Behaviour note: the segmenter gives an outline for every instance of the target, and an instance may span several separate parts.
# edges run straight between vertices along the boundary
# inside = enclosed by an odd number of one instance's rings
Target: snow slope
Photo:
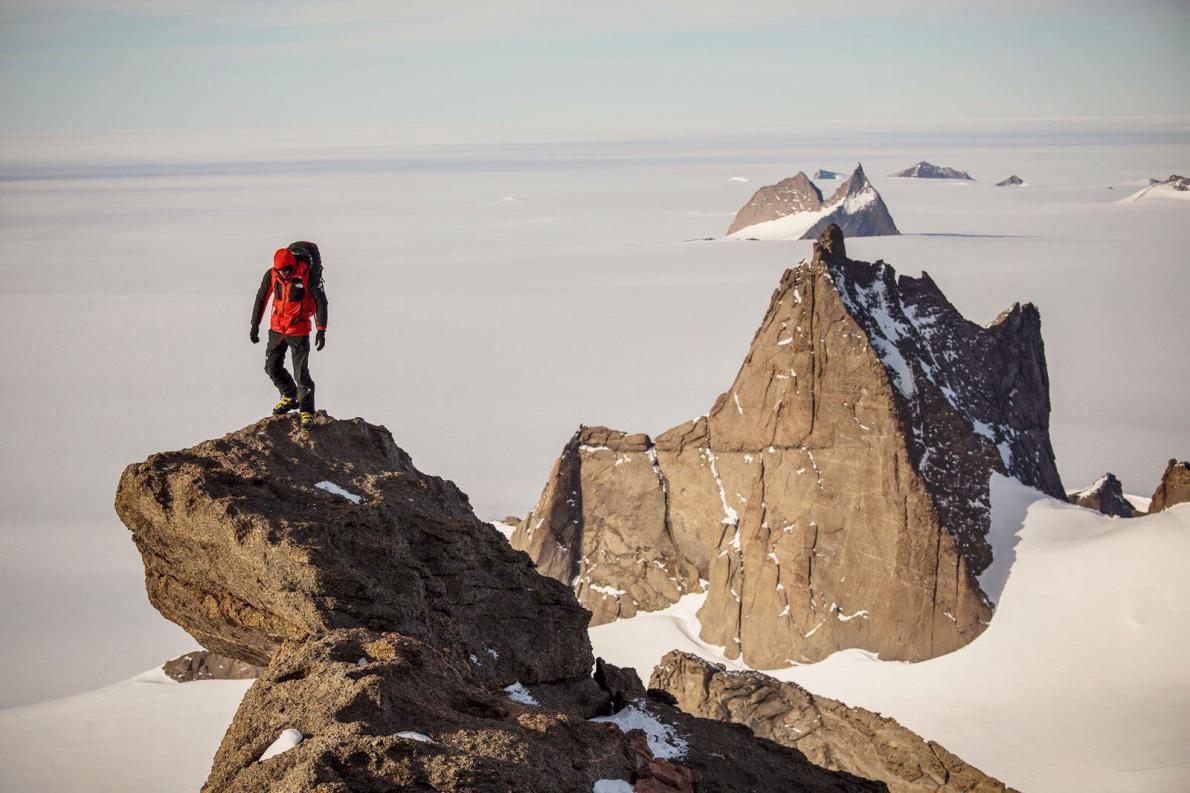
[[[201,787],[210,769],[212,758],[251,680],[211,680],[181,684],[170,679],[158,668],[125,681],[83,694],[28,706],[0,710],[0,790],[92,793],[98,789],[126,793],[191,793]]]
[[[842,651],[819,663],[770,672],[779,679],[797,681],[812,692],[883,713],[922,735],[935,740],[984,771],[1023,791],[1169,791],[1190,789],[1190,679],[1185,660],[1190,653],[1190,578],[1185,573],[1185,560],[1190,558],[1190,504],[1155,515],[1119,521],[1043,496],[1012,481],[996,477],[993,481],[994,547],[1001,560],[1015,556],[1008,571],[1000,562],[983,575],[993,582],[1005,579],[993,623],[975,642],[951,654],[921,663],[882,662],[861,650]],[[685,649],[737,669],[741,664],[723,661],[717,649],[699,641],[695,615],[701,595],[694,595],[669,610],[592,628],[595,653],[618,665],[633,666],[646,678],[662,653],[671,648]],[[1019,531],[1005,532],[1015,521]]]
[[[1142,200],[1151,200],[1156,199],[1190,201],[1190,190],[1179,190],[1167,183],[1161,182],[1141,189],[1118,201],[1117,203],[1135,203]]]
[[[796,212],[774,220],[752,224],[727,235],[724,239],[788,240],[798,240],[820,220],[836,210],[837,204],[813,211]]]

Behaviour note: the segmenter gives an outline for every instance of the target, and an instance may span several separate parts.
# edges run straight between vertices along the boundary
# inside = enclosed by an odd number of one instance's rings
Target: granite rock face
[[[702,416],[652,438],[601,427],[580,427],[555,463],[539,501],[511,537],[513,546],[526,550],[543,573],[570,584],[597,624],[667,607],[688,594],[705,598],[698,613],[702,639],[759,669],[819,660],[839,649],[858,646],[889,660],[922,660],[959,648],[984,630],[993,609],[975,577],[989,566],[989,477],[997,472],[1064,499],[1048,435],[1048,383],[1037,309],[1016,304],[985,328],[963,319],[928,276],[898,278],[889,265],[848,260],[841,231],[832,225],[815,246],[813,260],[785,272],[732,387]]]
[[[1068,494],[1068,501],[1073,504],[1095,510],[1110,516],[1129,518],[1136,516],[1136,509],[1124,496],[1121,482],[1110,471],[1083,490]]]
[[[190,682],[204,680],[230,680],[253,679],[259,676],[262,667],[205,650],[188,653],[166,662],[162,668],[166,675],[178,682]]]
[[[674,651],[665,656],[654,671],[649,685],[672,695],[681,709],[690,714],[747,726],[758,736],[801,750],[815,764],[885,782],[892,793],[927,793],[957,791],[987,793],[1003,793],[1011,789],[968,764],[933,741],[927,741],[891,719],[823,697],[817,697],[796,684],[781,682],[757,672],[730,672],[690,654]]]
[[[428,791],[499,791],[522,793],[590,791],[599,779],[622,780],[654,793],[698,793],[783,789],[838,793],[885,790],[885,786],[810,764],[800,751],[755,738],[749,731],[685,715],[666,705],[639,700],[631,705],[632,722],[600,723],[533,704],[526,696],[483,686],[474,665],[414,638],[356,628],[336,630],[314,639],[284,643],[265,672],[246,694],[218,751],[205,793],[411,790]],[[297,730],[304,737],[296,746],[265,760],[258,759],[284,730]],[[647,722],[654,725],[658,739],[650,742],[642,732],[626,729]]]
[[[1164,510],[1176,504],[1190,501],[1190,462],[1170,459],[1160,482],[1153,495],[1149,509],[1150,514]]]
[[[620,732],[557,712],[544,712],[479,685],[470,665],[417,639],[356,628],[337,630],[315,639],[284,643],[265,672],[246,694],[218,750],[204,791],[352,791],[397,789],[418,790],[510,790],[541,791],[589,789],[600,778],[631,779],[632,760]],[[296,747],[258,763],[266,749],[286,729],[296,729],[305,737]]]
[[[974,180],[967,172],[948,167],[939,166],[923,160],[916,164],[891,175],[895,177],[912,178],[949,179]]]
[[[544,577],[491,526],[475,517],[466,496],[451,482],[421,473],[384,428],[360,420],[335,420],[320,414],[314,427],[304,432],[290,416],[270,417],[223,437],[185,450],[156,454],[124,470],[114,506],[143,556],[149,601],[165,616],[185,629],[209,650],[253,664],[264,666],[282,641],[320,635],[338,628],[357,627],[400,632],[478,659],[477,674],[497,685],[588,678],[593,659],[586,631],[589,616],[566,587]]]
[[[819,189],[802,172],[773,186],[762,187],[738,213],[727,231],[729,237],[752,239],[815,239],[827,225],[837,224],[847,236],[878,236],[899,234],[886,205],[866,176],[860,164],[851,175],[825,202]]]

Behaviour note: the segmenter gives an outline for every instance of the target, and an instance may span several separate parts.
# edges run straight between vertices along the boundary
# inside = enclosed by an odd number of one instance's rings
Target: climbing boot
[[[274,407],[272,411],[272,415],[282,415],[297,408],[297,404],[295,399],[291,397],[282,397],[278,403]]]
[[[313,426],[315,417],[313,413],[303,411],[300,415],[300,420],[302,428],[308,428]]]

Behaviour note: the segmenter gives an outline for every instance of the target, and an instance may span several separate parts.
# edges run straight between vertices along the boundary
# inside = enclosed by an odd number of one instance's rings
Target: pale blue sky
[[[327,129],[409,129],[445,139],[692,132],[744,128],[760,130],[839,122],[869,125],[1100,116],[1190,116],[1190,2],[1183,0],[1120,2],[922,2],[574,3],[241,2],[227,5],[140,0],[6,2],[0,8],[0,133],[51,132],[282,130],[301,123]]]

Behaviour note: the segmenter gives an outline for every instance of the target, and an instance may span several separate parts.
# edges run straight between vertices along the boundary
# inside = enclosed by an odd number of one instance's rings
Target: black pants
[[[286,336],[270,329],[266,352],[265,369],[282,396],[297,399],[299,410],[305,412],[315,412],[315,384],[310,375],[308,367],[308,361],[310,353],[310,339],[308,335]],[[284,366],[285,353],[287,348],[291,351],[294,376],[291,376]]]

